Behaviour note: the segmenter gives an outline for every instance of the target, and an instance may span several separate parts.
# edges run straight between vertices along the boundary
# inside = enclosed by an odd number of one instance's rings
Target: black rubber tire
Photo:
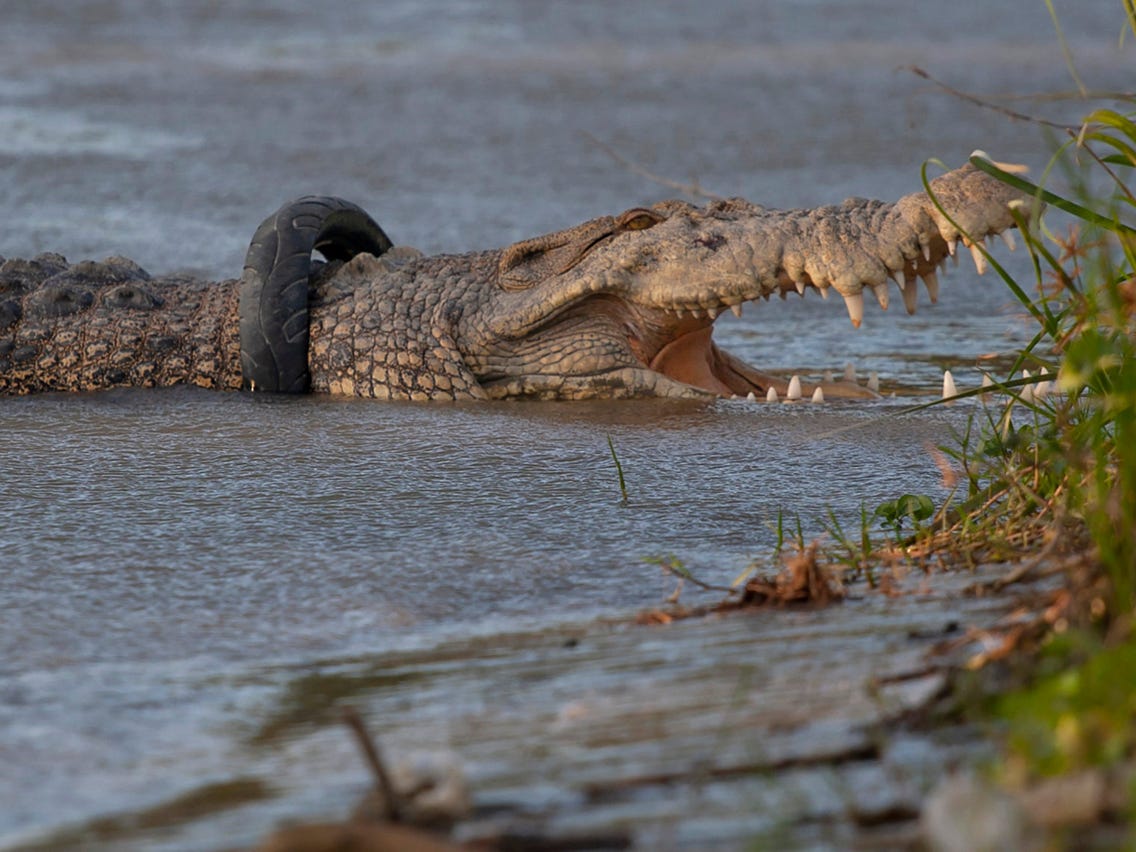
[[[309,326],[308,304],[312,251],[319,250],[327,260],[347,261],[359,253],[381,254],[393,246],[385,232],[361,207],[339,198],[307,195],[284,205],[260,225],[253,237],[246,257],[239,291],[240,349],[243,388],[263,392],[300,394],[308,391],[311,382],[308,364]]]

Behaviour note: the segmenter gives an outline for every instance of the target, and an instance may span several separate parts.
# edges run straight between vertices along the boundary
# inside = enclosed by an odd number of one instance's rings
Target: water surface
[[[727,583],[752,559],[770,554],[778,510],[798,513],[812,536],[829,510],[853,525],[861,509],[904,493],[944,493],[929,449],[966,421],[965,407],[897,419],[904,402],[818,407],[745,404],[391,405],[321,399],[273,400],[181,390],[0,400],[0,844],[103,814],[133,810],[262,766],[235,745],[273,709],[290,677],[384,654],[436,649],[460,636],[497,637],[656,605],[674,586],[643,558],[672,553],[706,579]],[[41,1],[6,3],[0,42],[0,183],[7,205],[0,255],[60,251],[73,260],[125,253],[155,272],[187,270],[218,279],[235,276],[255,224],[290,196],[336,192],[364,204],[396,239],[432,252],[488,248],[676,194],[613,160],[589,135],[661,177],[777,206],[813,205],[856,195],[895,197],[918,188],[920,163],[933,156],[957,166],[977,146],[1000,158],[1043,166],[1048,152],[1036,129],[939,93],[903,68],[917,63],[960,88],[991,95],[1064,91],[1072,87],[1043,4],[898,7],[884,2],[701,3],[305,3],[277,0],[234,9],[204,0],[174,3]],[[849,362],[913,390],[934,388],[944,366],[974,384],[981,356],[1017,347],[1030,335],[1000,288],[965,263],[944,282],[942,304],[909,317],[869,310],[864,329],[853,334],[838,300],[772,301],[719,321],[718,340],[750,361],[816,375]],[[1129,59],[1117,50],[1117,4],[1082,0],[1064,12],[1067,35],[1089,86],[1108,90],[1130,85]],[[330,799],[300,785],[270,804],[241,814],[242,837],[253,838],[283,813],[327,814]],[[454,680],[450,713],[473,701],[488,716],[512,710]],[[219,847],[232,836],[215,827],[162,840],[172,848]],[[299,738],[286,747],[302,774],[334,776]],[[621,507],[607,437],[622,459],[631,500]],[[1076,103],[1026,102],[1051,117],[1078,115]]]

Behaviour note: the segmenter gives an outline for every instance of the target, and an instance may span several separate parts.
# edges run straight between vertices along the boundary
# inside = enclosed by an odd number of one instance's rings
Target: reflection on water
[[[36,770],[0,772],[0,840],[104,812],[135,809],[244,773],[233,734],[275,694],[280,680],[264,668],[435,646],[449,637],[569,621],[656,603],[674,587],[642,559],[670,551],[706,578],[727,583],[750,559],[770,553],[779,509],[799,513],[812,536],[829,507],[844,519],[902,492],[942,493],[928,448],[965,420],[964,408],[896,419],[897,403],[829,407],[659,404],[412,406],[177,392],[0,400],[0,763]],[[780,207],[832,202],[850,194],[895,197],[918,187],[918,164],[931,155],[956,165],[975,148],[1041,166],[1047,157],[1033,129],[935,93],[898,67],[912,62],[979,93],[1067,89],[1047,14],[1000,11],[976,0],[908,8],[876,0],[770,3],[758,14],[729,3],[534,4],[502,1],[314,5],[291,0],[252,4],[40,1],[6,5],[0,43],[0,185],[8,208],[0,254],[130,255],[156,273],[189,268],[218,279],[236,274],[253,226],[289,196],[334,192],[362,202],[396,239],[438,252],[495,246],[674,194],[626,169],[585,139],[586,131],[658,174]],[[851,362],[891,379],[930,388],[945,365],[973,384],[977,356],[1020,344],[1023,333],[996,284],[964,265],[943,283],[943,304],[910,317],[872,312],[854,335],[840,305],[813,299],[766,303],[720,321],[717,338],[747,361],[815,373]],[[1112,0],[1086,0],[1064,25],[1091,88],[1127,88],[1126,68],[1114,49],[1117,20]],[[621,508],[607,437],[624,465],[632,503]],[[256,825],[305,806],[295,793]]]

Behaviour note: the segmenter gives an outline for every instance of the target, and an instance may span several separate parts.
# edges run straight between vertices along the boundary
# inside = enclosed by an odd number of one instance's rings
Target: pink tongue
[[[712,327],[705,327],[688,333],[672,341],[662,348],[652,360],[649,366],[653,370],[678,381],[693,385],[714,393],[729,395],[733,392],[715,376],[712,369],[713,351],[711,343]]]

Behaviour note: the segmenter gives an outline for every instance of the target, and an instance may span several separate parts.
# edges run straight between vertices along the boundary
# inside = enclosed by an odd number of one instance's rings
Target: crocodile
[[[71,264],[55,253],[0,264],[0,394],[186,384],[217,389],[324,393],[392,400],[553,399],[653,397],[715,397],[786,392],[786,380],[757,369],[719,347],[712,336],[715,319],[727,309],[740,316],[744,303],[811,290],[842,295],[853,327],[863,322],[865,289],[886,309],[893,281],[908,312],[915,312],[920,280],[933,303],[938,298],[938,270],[965,245],[982,272],[987,238],[1000,233],[1009,243],[1026,197],[969,163],[930,180],[931,195],[920,190],[891,203],[859,198],[813,209],[776,210],[736,198],[699,205],[667,200],[489,251],[430,256],[396,245],[361,208],[339,199],[307,197],[282,206],[254,235],[241,278],[215,283],[183,275],[152,276],[125,257]],[[870,392],[852,382],[822,385],[825,396],[862,396]]]

